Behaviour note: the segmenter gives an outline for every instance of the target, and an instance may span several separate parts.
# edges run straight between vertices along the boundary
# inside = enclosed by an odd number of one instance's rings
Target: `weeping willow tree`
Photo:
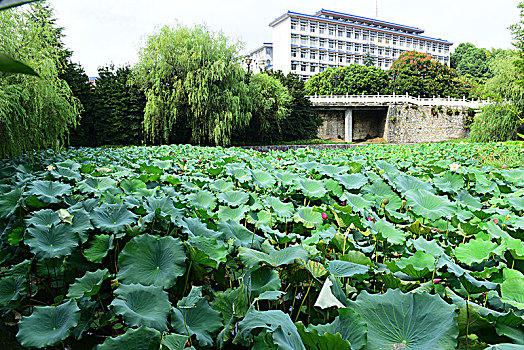
[[[229,39],[224,34],[211,32],[205,25],[198,25],[190,28],[179,25],[173,28],[165,27],[148,38],[146,46],[140,50],[139,61],[135,67],[134,81],[144,88],[147,101],[144,113],[144,128],[148,141],[155,144],[179,142],[189,142],[201,145],[229,145],[233,131],[247,126],[251,117],[251,106],[249,91],[244,72],[240,64],[240,43]]]
[[[70,127],[75,126],[80,114],[81,105],[73,95],[67,83],[58,78],[60,61],[65,51],[57,36],[57,31],[49,9],[45,4],[38,3],[30,6],[0,12],[0,51],[16,59],[28,63],[41,77],[17,74],[0,73],[0,157],[16,155],[34,149],[55,148],[62,144],[68,134]]]

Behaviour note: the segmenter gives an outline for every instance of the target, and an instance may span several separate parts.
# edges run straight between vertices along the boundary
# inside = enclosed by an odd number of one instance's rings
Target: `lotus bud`
[[[389,204],[389,200],[390,199],[386,198],[382,201],[383,205],[385,205]]]

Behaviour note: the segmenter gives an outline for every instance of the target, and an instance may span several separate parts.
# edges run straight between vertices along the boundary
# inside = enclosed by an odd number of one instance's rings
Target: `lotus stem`
[[[309,280],[309,285],[305,295],[298,310],[297,317],[296,315],[295,323],[297,322],[301,311],[301,309],[306,299],[309,294],[309,293],[311,286],[311,280]]]
[[[192,259],[190,262],[189,268],[188,268],[186,277],[185,282],[184,289],[183,292],[184,290],[184,294],[187,288],[188,281],[190,272],[192,265]]]

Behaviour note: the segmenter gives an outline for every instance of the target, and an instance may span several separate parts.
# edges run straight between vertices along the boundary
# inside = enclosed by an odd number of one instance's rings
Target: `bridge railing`
[[[426,98],[414,97],[407,94],[405,95],[344,95],[308,96],[313,105],[329,105],[333,104],[337,105],[366,104],[376,105],[385,104],[412,104],[422,106],[439,106],[462,107],[477,109],[485,105],[492,103],[490,100],[475,100],[459,99],[448,97],[440,97]]]

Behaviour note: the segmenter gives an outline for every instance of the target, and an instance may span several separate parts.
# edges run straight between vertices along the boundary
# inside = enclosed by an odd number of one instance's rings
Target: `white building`
[[[292,71],[305,79],[329,67],[336,67],[349,65],[354,63],[363,64],[366,57],[371,56],[374,65],[386,69],[404,52],[413,50],[430,54],[435,59],[449,66],[451,42],[421,35],[424,31],[417,28],[323,9],[314,15],[308,15],[289,11],[276,19],[269,24],[273,31],[272,57],[264,58],[271,60],[274,70],[281,70],[286,74]]]
[[[242,62],[244,69],[248,70],[255,73],[263,72],[265,70],[271,69],[273,66],[273,43],[263,43],[263,45],[257,48],[246,53],[244,60]]]

